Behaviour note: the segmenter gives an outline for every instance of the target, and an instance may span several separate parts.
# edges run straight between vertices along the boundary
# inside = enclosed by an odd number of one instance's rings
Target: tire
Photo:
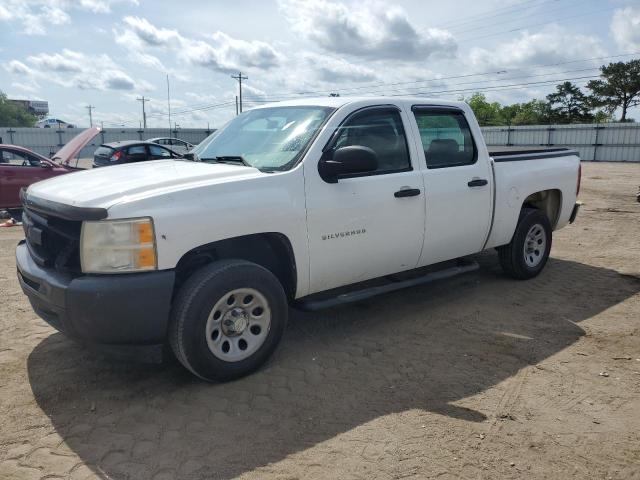
[[[208,265],[195,272],[181,287],[173,303],[169,329],[169,341],[172,349],[180,363],[201,379],[212,382],[229,381],[246,375],[258,369],[276,349],[285,329],[288,313],[288,304],[282,285],[270,271],[256,264],[242,260],[221,260]]]
[[[523,208],[514,234],[510,243],[499,248],[498,252],[501,266],[504,272],[513,278],[523,280],[535,277],[542,271],[548,259],[552,242],[552,227],[545,213],[539,210],[530,208]],[[524,251],[528,248],[528,253]]]

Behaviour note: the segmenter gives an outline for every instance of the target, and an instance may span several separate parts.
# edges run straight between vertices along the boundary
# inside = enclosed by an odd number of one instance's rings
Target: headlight
[[[153,223],[151,218],[138,218],[134,219],[93,221],[85,221],[82,225],[80,244],[80,257],[82,271],[86,273],[119,273],[155,270],[157,266],[156,247]]]

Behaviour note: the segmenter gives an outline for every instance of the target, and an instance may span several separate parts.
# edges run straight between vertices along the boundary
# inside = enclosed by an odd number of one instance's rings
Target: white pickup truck
[[[505,273],[519,280],[538,276],[548,259],[553,231],[573,222],[578,210],[577,196],[580,184],[580,161],[575,151],[563,148],[504,149],[488,151],[473,113],[465,103],[415,98],[337,98],[307,99],[268,105],[242,113],[193,149],[190,160],[162,160],[75,173],[33,184],[22,195],[26,239],[16,249],[18,278],[36,313],[57,329],[83,342],[127,350],[134,346],[156,352],[168,344],[183,365],[205,381],[234,379],[258,368],[276,348],[286,325],[289,305],[312,309],[330,306],[468,271],[478,266],[470,261],[450,261],[495,247]]]

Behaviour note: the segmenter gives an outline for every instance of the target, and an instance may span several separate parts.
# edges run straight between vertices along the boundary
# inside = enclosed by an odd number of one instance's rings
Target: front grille
[[[82,222],[68,220],[34,211],[25,207],[23,211],[23,225],[27,246],[31,255],[35,262],[44,267],[51,267],[63,272],[80,273],[79,245],[81,226]]]

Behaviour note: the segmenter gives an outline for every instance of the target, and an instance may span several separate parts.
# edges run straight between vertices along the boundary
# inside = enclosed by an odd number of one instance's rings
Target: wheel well
[[[288,298],[293,300],[296,291],[297,275],[295,261],[291,244],[288,238],[281,233],[269,232],[231,238],[207,244],[194,248],[181,257],[176,267],[176,291],[185,280],[194,272],[208,263],[223,259],[241,259],[253,262],[271,271],[281,283]]]
[[[523,203],[523,208],[535,208],[544,212],[553,228],[555,227],[559,218],[562,201],[562,194],[560,190],[555,189],[551,189],[533,193],[526,198]]]

